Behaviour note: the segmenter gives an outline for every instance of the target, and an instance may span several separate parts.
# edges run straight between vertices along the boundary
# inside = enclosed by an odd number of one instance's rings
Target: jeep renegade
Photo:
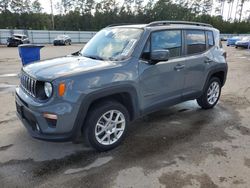
[[[130,122],[140,117],[165,107],[186,101],[196,99],[199,105],[205,109],[213,108],[217,103],[220,97],[221,89],[225,82],[227,73],[226,53],[221,47],[219,31],[208,24],[193,22],[171,21],[158,21],[147,24],[131,25],[111,25],[98,32],[80,51],[68,56],[33,63],[22,68],[20,75],[20,85],[16,90],[16,100],[17,114],[31,135],[36,138],[53,141],[66,141],[84,138],[86,142],[99,151],[109,150],[119,145],[123,140]]]

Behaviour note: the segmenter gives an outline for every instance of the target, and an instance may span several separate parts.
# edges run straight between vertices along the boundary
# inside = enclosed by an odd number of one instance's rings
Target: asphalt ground
[[[21,67],[20,59],[16,48],[0,47],[0,187],[108,187],[164,187],[177,188],[188,187],[215,188],[219,187],[244,188],[250,187],[250,65],[250,51],[223,46],[227,52],[229,69],[227,82],[223,89],[220,102],[213,110],[202,110],[195,101],[190,101],[156,112],[136,121],[130,126],[127,137],[121,146],[109,152],[99,153],[81,144],[48,142],[32,139],[16,116],[15,112],[14,91],[19,82],[17,76]],[[41,51],[41,58],[46,59],[70,54],[80,49],[82,44],[69,46],[46,46]]]

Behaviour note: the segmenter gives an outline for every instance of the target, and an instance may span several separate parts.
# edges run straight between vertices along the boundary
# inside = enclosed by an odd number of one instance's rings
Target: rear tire
[[[197,103],[200,104],[198,105],[204,109],[210,109],[214,107],[217,104],[221,94],[221,82],[219,78],[217,77],[212,77],[209,81],[207,85],[206,85],[204,90],[202,96],[197,99]]]
[[[122,142],[125,137],[127,131],[127,127],[129,123],[129,114],[127,110],[123,105],[116,101],[108,100],[93,106],[88,113],[87,119],[83,128],[85,141],[86,144],[91,146],[99,151],[105,151],[110,150],[118,146]]]

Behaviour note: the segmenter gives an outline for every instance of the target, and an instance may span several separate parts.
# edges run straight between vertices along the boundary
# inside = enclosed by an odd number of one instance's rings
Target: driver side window
[[[147,42],[144,48],[142,55],[142,59],[150,60],[150,52],[156,50],[169,50],[170,59],[171,58],[177,57],[181,56],[182,50],[182,34],[181,30],[167,30],[163,31],[159,31],[155,32],[152,33],[150,38]]]

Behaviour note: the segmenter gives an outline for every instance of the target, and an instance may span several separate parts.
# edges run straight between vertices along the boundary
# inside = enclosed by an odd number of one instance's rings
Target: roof
[[[204,23],[197,22],[181,21],[170,21],[166,20],[168,21],[158,21],[152,22],[148,24],[128,24],[130,23],[113,24],[106,27],[123,27],[144,28],[149,28],[152,30],[157,30],[160,28],[158,27],[167,28],[181,28],[185,29],[186,28],[199,29],[205,27],[207,28],[205,29],[214,29],[212,25]]]
[[[198,22],[182,21],[171,21],[165,20],[167,21],[158,21],[152,22],[146,25],[149,26],[157,26],[166,25],[177,24],[190,25],[203,26],[208,27],[212,27],[212,25],[205,23]]]
[[[124,27],[129,28],[127,27],[136,28],[143,28],[148,24],[138,24],[126,23],[123,23],[119,24],[113,24],[106,26],[109,27]]]

